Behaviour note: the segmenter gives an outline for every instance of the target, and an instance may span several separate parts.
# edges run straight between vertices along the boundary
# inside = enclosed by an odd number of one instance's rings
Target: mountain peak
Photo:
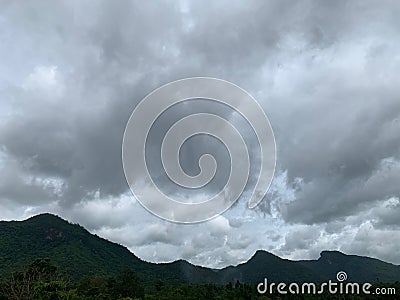
[[[338,257],[347,256],[347,255],[337,250],[323,250],[320,254],[321,257],[326,257],[330,256],[330,257],[334,256]]]
[[[43,226],[48,227],[57,226],[66,227],[73,226],[72,224],[59,216],[54,214],[48,213],[43,213],[31,217],[21,222],[24,223],[31,224],[35,226]]]
[[[51,213],[40,213],[42,214],[35,215],[27,219],[28,220],[32,220],[49,219],[54,219],[66,221],[59,216]]]
[[[265,250],[257,250],[252,257],[254,258],[257,257],[264,257],[269,256],[269,257],[273,256],[276,257],[276,255],[272,254],[272,253]]]
[[[266,261],[271,261],[282,260],[281,258],[267,251],[263,250],[257,250],[253,255],[246,263],[251,263],[258,264],[263,263]]]

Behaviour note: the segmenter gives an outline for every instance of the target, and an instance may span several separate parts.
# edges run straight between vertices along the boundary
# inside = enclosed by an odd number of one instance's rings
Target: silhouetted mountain
[[[295,261],[284,259],[265,251],[259,250],[253,256],[250,260],[235,267],[228,267],[219,271],[219,275],[222,280],[235,282],[237,280],[244,283],[253,283],[260,282],[267,278],[276,282],[299,282],[310,281],[312,282],[321,281],[322,277],[317,273],[303,265]]]
[[[387,282],[385,283],[400,281],[400,267],[377,259],[353,255],[347,255],[337,251],[322,251],[319,260],[308,260],[294,261],[280,258],[268,252],[259,250],[255,254],[250,260],[235,267],[229,267],[219,271],[219,275],[223,280],[232,281],[237,279],[245,283],[252,283],[261,282],[265,277],[274,282],[321,282],[331,280],[336,280],[336,274],[341,271],[346,272],[349,281],[354,282]]]
[[[355,282],[393,282],[400,281],[400,266],[396,266],[390,263],[387,263],[377,259],[373,258],[354,255],[347,255],[337,251],[322,251],[319,260],[307,260],[301,261],[301,264],[321,275],[323,278],[328,279],[336,278],[336,274],[340,271],[345,271],[348,276],[348,280]]]
[[[111,242],[92,234],[79,225],[70,223],[53,214],[41,214],[23,221],[0,221],[0,276],[7,276],[13,271],[21,269],[37,258],[49,258],[67,272],[72,279],[79,279],[86,275],[110,276],[116,274],[122,270],[128,268],[135,270],[145,282],[151,282],[157,279],[172,283],[222,283],[233,282],[256,283],[262,281],[265,277],[274,282],[301,282],[305,281],[319,282],[331,279],[335,280],[337,271],[345,271],[350,281],[371,282],[391,282],[400,281],[400,267],[372,258],[344,254],[336,251],[323,251],[319,260],[311,260],[293,261],[281,258],[265,251],[257,251],[251,259],[245,263],[218,270],[195,266],[185,261],[180,260],[170,263],[156,264],[143,261],[130,252],[126,247]]]

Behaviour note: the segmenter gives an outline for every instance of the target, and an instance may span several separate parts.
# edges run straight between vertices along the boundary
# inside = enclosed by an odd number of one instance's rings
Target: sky
[[[42,212],[51,212],[85,227],[91,232],[126,246],[139,257],[147,261],[162,262],[184,259],[194,264],[216,268],[239,264],[249,259],[257,249],[263,249],[285,258],[296,259],[317,259],[322,250],[339,250],[347,254],[366,255],[400,265],[400,19],[400,3],[396,1],[238,1],[218,0],[209,2],[197,1],[38,1],[33,2],[1,1],[0,9],[0,220],[21,220]],[[230,210],[210,221],[197,224],[176,224],[158,218],[147,211],[132,196],[124,176],[121,157],[122,139],[128,118],[139,101],[153,90],[171,81],[194,76],[214,77],[229,81],[245,89],[259,102],[271,122],[277,146],[277,164],[271,188],[257,209],[247,208],[247,191]],[[182,147],[182,165],[188,173],[196,173],[198,156],[209,148],[215,155],[222,172],[208,190],[190,195],[193,201],[202,201],[205,194],[217,190],[228,170],[225,149],[211,138],[201,137]],[[197,110],[230,112],[223,107],[213,107],[204,100],[198,104],[184,105],[168,112],[155,129],[151,153],[156,154],[157,139],[173,121],[186,114],[197,105]],[[171,191],[171,187],[162,176],[154,158],[153,172],[161,187]],[[237,121],[246,138],[254,142],[251,130]]]

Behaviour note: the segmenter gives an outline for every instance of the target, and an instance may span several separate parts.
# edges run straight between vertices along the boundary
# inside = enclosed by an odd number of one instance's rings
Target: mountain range
[[[7,277],[14,271],[21,269],[37,258],[49,258],[56,264],[73,280],[78,280],[85,276],[107,276],[116,274],[122,270],[128,268],[134,270],[146,284],[159,280],[170,283],[211,283],[224,284],[238,281],[252,284],[260,282],[267,278],[271,282],[320,282],[336,279],[336,274],[340,271],[347,272],[349,282],[383,282],[388,283],[400,281],[400,266],[372,258],[353,255],[347,255],[338,251],[323,251],[317,260],[305,260],[295,261],[281,258],[271,253],[261,250],[257,251],[247,262],[235,266],[231,266],[221,269],[212,269],[194,265],[184,260],[158,264],[143,261],[123,246],[109,241],[91,233],[78,224],[73,224],[55,215],[46,213],[35,216],[23,221],[0,221],[0,277]]]

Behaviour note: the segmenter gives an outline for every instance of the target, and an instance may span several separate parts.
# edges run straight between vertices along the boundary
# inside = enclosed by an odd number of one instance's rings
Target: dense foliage
[[[330,295],[326,293],[318,296],[304,295],[295,295],[285,296],[274,294],[266,296],[258,294],[254,285],[243,284],[238,281],[234,284],[230,283],[224,285],[208,284],[204,285],[184,284],[169,284],[157,279],[152,285],[144,284],[150,280],[143,280],[132,269],[126,269],[114,276],[86,276],[77,283],[71,282],[62,277],[62,272],[48,259],[37,259],[23,270],[14,272],[7,278],[0,283],[0,300],[103,300],[156,299],[165,300],[172,299],[176,300],[191,299],[195,300],[228,299],[265,299],[343,299],[343,295]],[[367,297],[354,295],[346,295],[346,299],[398,299],[395,295],[373,296]],[[397,296],[400,291],[400,284],[383,285],[397,288]]]

